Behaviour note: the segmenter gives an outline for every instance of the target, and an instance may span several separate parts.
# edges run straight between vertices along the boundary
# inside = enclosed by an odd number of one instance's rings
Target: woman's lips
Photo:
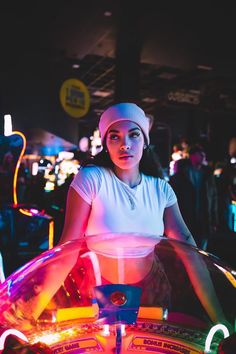
[[[129,159],[133,157],[132,155],[123,155],[119,156],[119,158],[120,159],[124,160]]]

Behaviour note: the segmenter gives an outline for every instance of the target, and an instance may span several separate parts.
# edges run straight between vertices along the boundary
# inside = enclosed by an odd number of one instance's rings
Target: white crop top
[[[160,236],[163,235],[164,229],[163,217],[164,209],[173,205],[177,202],[176,196],[172,188],[165,180],[158,178],[142,174],[142,179],[140,184],[133,188],[130,187],[119,179],[109,168],[94,166],[87,166],[80,169],[70,186],[92,207],[85,235],[92,235],[112,232],[121,233],[141,233]]]

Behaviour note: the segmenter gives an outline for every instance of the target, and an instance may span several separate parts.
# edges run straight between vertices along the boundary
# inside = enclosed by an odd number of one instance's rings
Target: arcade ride
[[[219,348],[227,340],[235,337],[236,306],[235,302],[236,272],[212,255],[180,242],[162,237],[157,238],[149,235],[125,234],[108,234],[93,236],[76,241],[71,241],[53,248],[53,225],[49,223],[49,250],[34,258],[9,276],[0,286],[0,353],[6,354],[15,353],[94,353],[99,352],[108,353],[183,353],[187,354],[206,353],[220,353]],[[11,207],[20,215],[31,218],[45,216],[41,211],[18,203],[16,190],[17,168],[14,177],[14,200]],[[195,271],[201,267],[205,276],[196,282]],[[221,321],[214,315],[216,311],[215,306],[219,306],[224,314]],[[199,267],[188,267],[193,259]],[[236,351],[232,345],[233,340],[229,341],[232,352]],[[217,301],[211,298],[213,288]],[[24,136],[19,134],[23,142]],[[21,165],[18,160],[17,169]]]
[[[235,335],[236,302],[235,304],[236,273],[216,257],[184,243],[163,237],[137,234],[104,234],[67,242],[43,253],[9,276],[0,287],[0,353],[68,353],[72,354],[83,353],[169,353],[199,354],[204,353],[218,353],[219,344]],[[202,269],[204,276],[196,281],[196,276]],[[222,314],[221,322],[214,316],[217,312]],[[192,259],[192,266],[187,266]]]

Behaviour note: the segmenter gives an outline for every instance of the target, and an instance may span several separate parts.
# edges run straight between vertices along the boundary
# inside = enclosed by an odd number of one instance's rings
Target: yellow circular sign
[[[61,87],[60,92],[60,101],[64,110],[68,113],[71,117],[78,118],[82,117],[87,114],[88,111],[90,106],[90,97],[89,92],[87,88],[84,83],[77,79],[69,79],[65,81],[64,81]]]

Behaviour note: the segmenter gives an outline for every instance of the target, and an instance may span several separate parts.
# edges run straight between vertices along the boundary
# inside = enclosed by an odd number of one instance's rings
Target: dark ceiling
[[[193,109],[205,113],[234,116],[236,112],[236,54],[234,49],[236,30],[234,3],[229,1],[216,3],[212,1],[140,1],[104,1],[81,1],[77,0],[55,1],[9,1],[0,4],[0,41],[1,45],[0,74],[6,80],[15,75],[18,81],[24,80],[24,75],[35,70],[39,76],[46,66],[49,70],[60,67],[69,75],[73,74],[86,83],[91,95],[91,112],[99,113],[116,99],[116,67],[117,38],[121,32],[125,39],[125,28],[134,26],[133,32],[128,30],[127,36],[132,36],[131,45],[140,44],[139,97],[140,104],[146,112],[155,116],[159,112],[180,111],[184,109]]]

